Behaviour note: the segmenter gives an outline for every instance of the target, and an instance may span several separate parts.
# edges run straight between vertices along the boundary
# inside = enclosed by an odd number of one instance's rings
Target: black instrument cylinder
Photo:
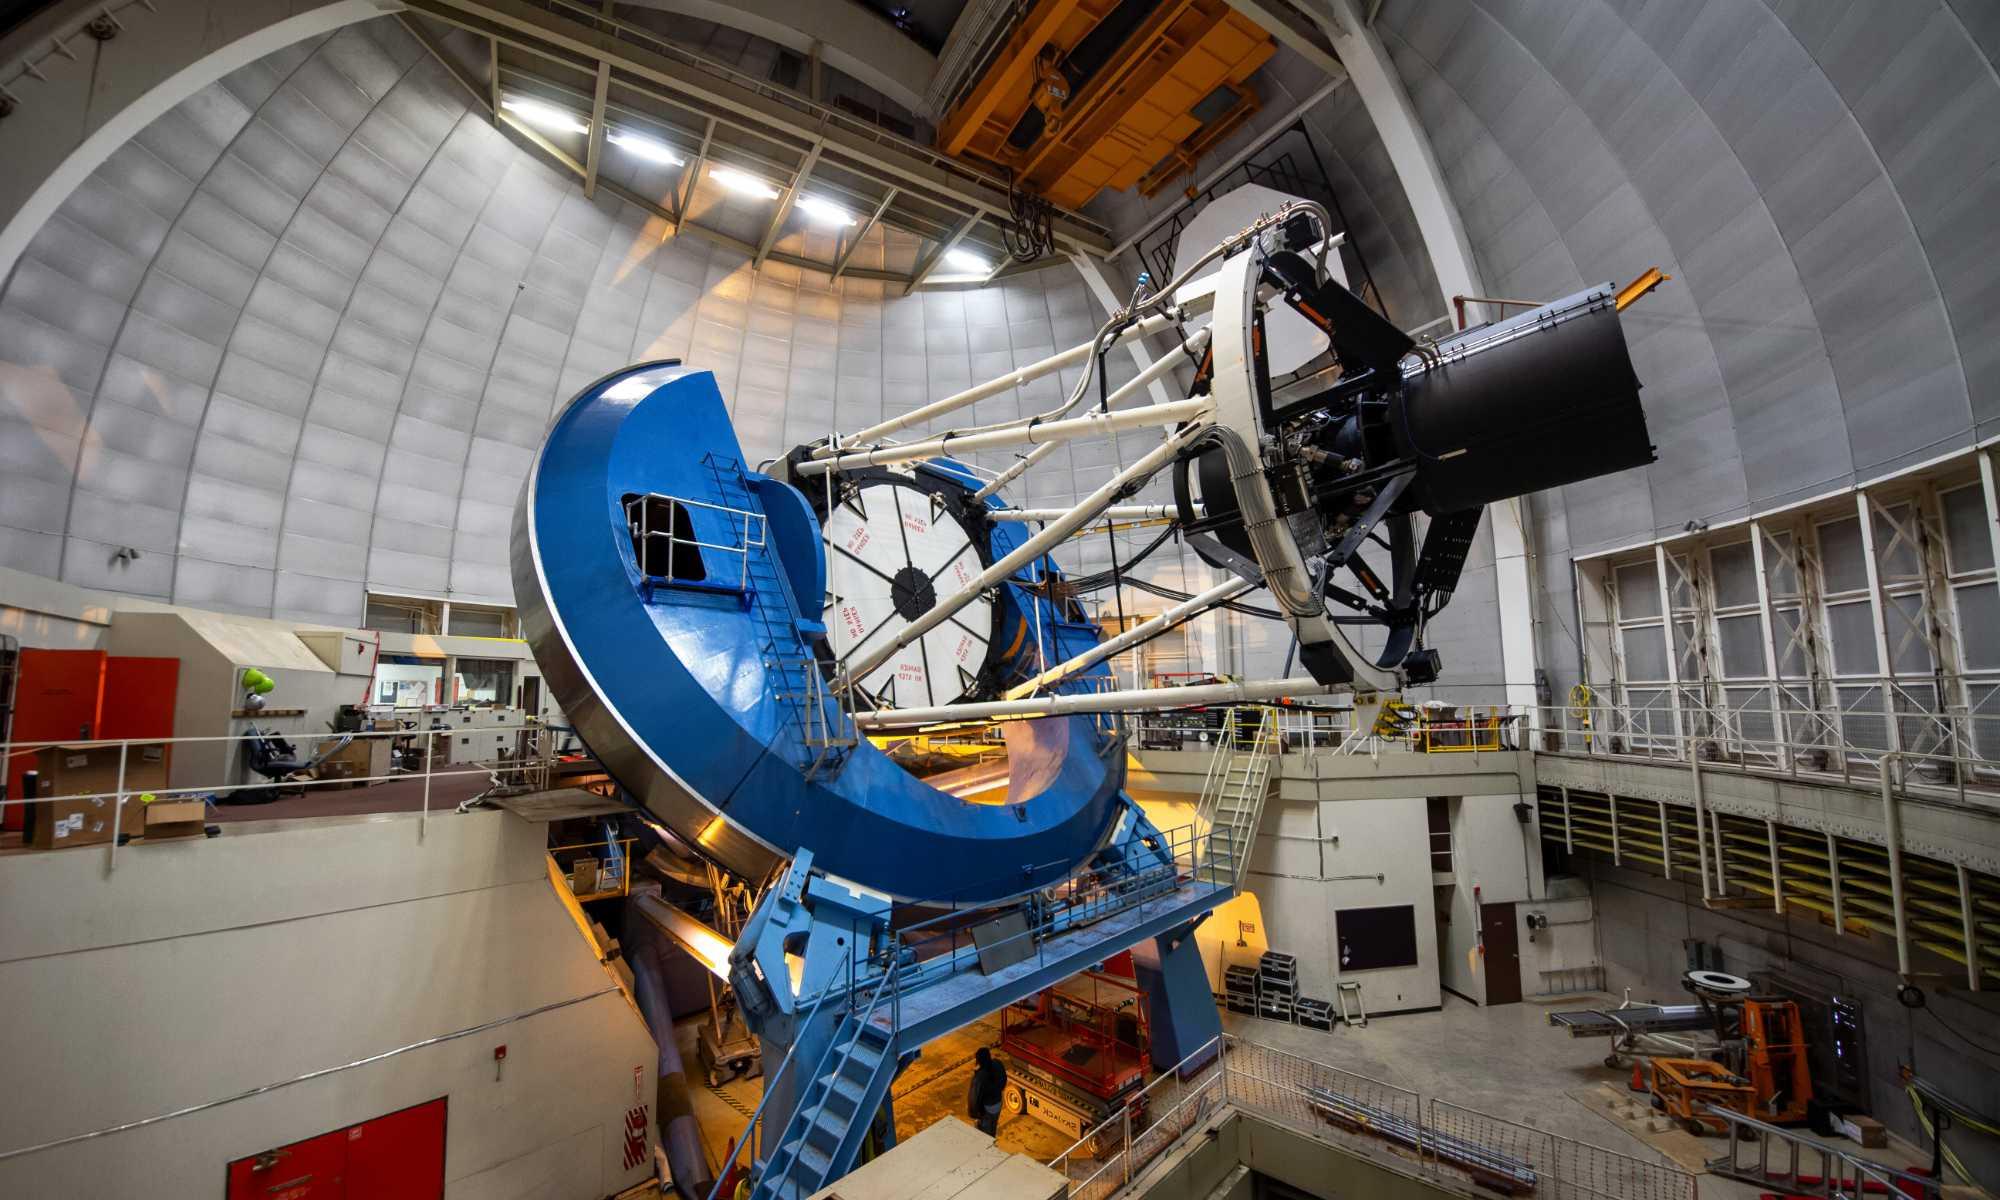
[[[1453,512],[1650,463],[1655,459],[1618,313],[1608,298],[1588,302],[1592,307],[1527,323],[1510,336],[1504,325],[1473,336],[1493,341],[1461,352],[1448,343],[1438,348],[1446,361],[1406,380],[1401,398],[1392,402],[1387,422],[1398,455],[1417,461],[1416,499],[1428,513]]]

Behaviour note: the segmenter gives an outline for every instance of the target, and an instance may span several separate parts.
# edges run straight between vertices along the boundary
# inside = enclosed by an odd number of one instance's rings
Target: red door
[[[226,1200],[440,1200],[443,1194],[447,1099],[439,1099],[229,1163]]]
[[[102,692],[107,656],[104,651],[24,648],[20,652],[12,742],[76,742],[99,737]],[[11,754],[5,767],[8,799],[22,799],[21,775],[37,766],[37,752],[30,750]],[[19,829],[23,825],[24,809],[17,804],[8,804],[0,828]]]
[[[173,737],[180,659],[163,657],[111,656],[106,660],[98,737],[108,739],[167,739]],[[171,745],[165,749],[167,778],[171,779]]]

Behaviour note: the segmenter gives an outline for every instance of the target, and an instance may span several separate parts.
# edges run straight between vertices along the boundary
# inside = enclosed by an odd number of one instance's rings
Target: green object
[[[265,695],[273,691],[276,685],[274,680],[257,668],[250,668],[245,670],[242,679],[245,689],[257,695]]]

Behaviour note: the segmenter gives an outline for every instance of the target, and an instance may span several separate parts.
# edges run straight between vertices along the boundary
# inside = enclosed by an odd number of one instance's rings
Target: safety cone
[[[1649,1090],[1644,1080],[1643,1067],[1640,1062],[1635,1061],[1633,1066],[1629,1089],[1634,1092],[1643,1093]]]

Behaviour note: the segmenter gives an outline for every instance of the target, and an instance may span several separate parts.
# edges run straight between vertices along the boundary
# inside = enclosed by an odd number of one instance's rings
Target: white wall
[[[1540,971],[1545,962],[1543,946],[1529,942],[1526,920],[1530,912],[1543,910],[1531,901],[1543,895],[1539,833],[1532,811],[1527,825],[1517,819],[1513,805],[1532,798],[1524,795],[1494,794],[1454,798],[1451,804],[1454,884],[1451,891],[1444,980],[1456,992],[1479,1003],[1486,1003],[1485,962],[1474,950],[1482,905],[1515,902],[1522,991],[1524,997],[1543,991]]]
[[[655,1050],[640,1017],[595,958],[553,889],[543,864],[543,828],[498,811],[433,818],[421,842],[416,816],[236,825],[220,838],[125,846],[108,876],[104,847],[10,857],[0,875],[0,1052],[10,1078],[36,1084],[0,1090],[0,1154],[220,1100],[216,1108],[0,1162],[0,1196],[216,1195],[227,1162],[444,1095],[448,1098],[447,1197],[546,1196],[595,1200],[642,1177],[621,1167],[625,1110],[653,1102]],[[491,1023],[497,1027],[352,1067],[358,1061]],[[496,1080],[491,1051],[507,1044],[505,1072]],[[268,1085],[284,1085],[251,1099],[230,1099]]]
[[[1440,998],[1424,798],[1323,800],[1290,798],[1280,794],[1267,805],[1244,886],[1258,895],[1270,948],[1297,956],[1302,995],[1333,1000],[1337,980],[1358,982],[1370,1013],[1436,1007]],[[1414,966],[1342,972],[1338,965],[1337,910],[1409,904],[1415,911],[1418,960]]]

